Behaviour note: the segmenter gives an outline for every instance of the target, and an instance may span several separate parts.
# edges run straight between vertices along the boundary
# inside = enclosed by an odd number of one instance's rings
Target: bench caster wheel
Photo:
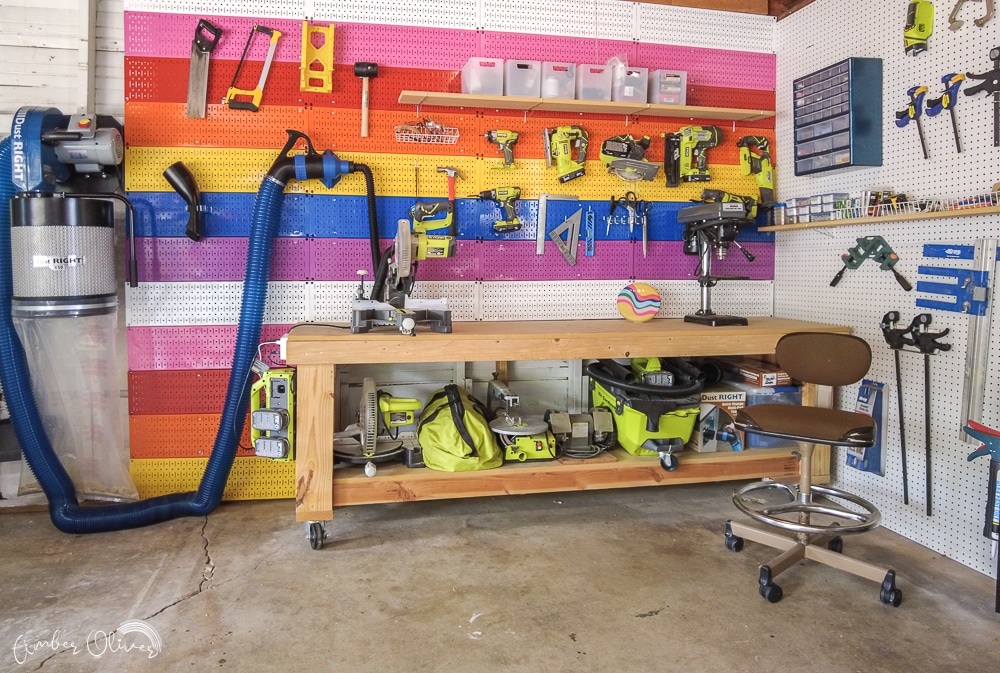
[[[679,465],[678,459],[671,454],[661,454],[660,461],[661,467],[668,472],[672,472],[677,470]]]
[[[741,552],[744,546],[744,538],[733,534],[730,524],[727,520],[725,532],[725,544],[726,548],[734,552]]]
[[[314,550],[318,550],[322,548],[325,540],[325,530],[324,525],[320,522],[310,522],[308,529],[308,536],[310,547]]]
[[[759,590],[760,595],[770,603],[777,603],[782,599],[783,593],[781,587],[773,582],[771,576],[771,570],[769,566],[764,565],[760,567]]]
[[[827,544],[827,548],[835,553],[842,553],[844,544],[843,541],[843,537],[837,536],[830,540]]]
[[[902,591],[895,587],[895,572],[892,570],[888,570],[880,588],[880,599],[882,603],[896,607],[900,606],[902,599]]]

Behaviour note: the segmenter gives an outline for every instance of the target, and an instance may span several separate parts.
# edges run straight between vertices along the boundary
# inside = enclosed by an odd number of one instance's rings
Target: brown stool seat
[[[739,410],[735,422],[736,427],[742,431],[767,436],[826,444],[867,447],[873,445],[876,435],[876,425],[873,418],[852,412],[807,406],[794,406],[778,404],[758,404]]]

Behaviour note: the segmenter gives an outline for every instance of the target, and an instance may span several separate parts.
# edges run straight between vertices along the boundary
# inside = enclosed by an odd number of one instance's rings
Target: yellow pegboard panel
[[[295,497],[295,462],[276,462],[265,458],[247,457],[235,459],[223,493],[223,500],[285,499]],[[141,499],[176,493],[190,492],[198,489],[208,459],[194,458],[180,459],[136,459],[130,461],[130,471]]]
[[[147,147],[128,147],[125,153],[126,191],[163,192],[173,191],[161,174],[167,167],[181,160],[194,174],[201,192],[256,193],[261,183],[278,154],[277,150],[261,149]],[[294,180],[286,190],[290,192],[306,192],[306,186]]]

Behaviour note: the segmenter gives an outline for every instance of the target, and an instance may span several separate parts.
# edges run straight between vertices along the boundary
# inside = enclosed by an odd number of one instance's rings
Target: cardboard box
[[[775,364],[762,361],[744,358],[737,361],[737,369],[739,376],[749,383],[758,386],[783,386],[792,384],[791,377]]]
[[[707,387],[702,390],[699,417],[694,430],[686,447],[699,452],[708,452],[742,450],[742,439],[739,432],[734,429],[733,424],[737,411],[746,405],[746,392],[732,385],[724,383]]]
[[[742,381],[730,383],[735,387],[746,392],[746,406],[751,406],[759,404],[777,404],[802,405],[802,389],[800,385],[777,386],[758,386]],[[792,440],[765,436],[752,433],[741,433],[744,449],[765,448],[790,447],[796,446],[796,442]]]

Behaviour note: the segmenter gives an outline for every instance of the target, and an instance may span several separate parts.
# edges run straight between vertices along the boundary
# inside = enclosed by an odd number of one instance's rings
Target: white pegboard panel
[[[313,0],[313,14],[310,18],[317,20],[374,24],[409,25],[428,27],[473,30],[477,29],[478,0],[436,0],[430,3],[419,0]]]
[[[480,0],[482,5],[482,24],[478,27],[491,31],[555,35],[615,40],[634,40],[633,19],[634,3],[617,0]]]
[[[453,321],[470,321],[478,319],[481,297],[479,284],[459,281],[448,282],[418,281],[415,285],[411,296],[416,299],[447,298]],[[309,320],[321,322],[350,323],[352,301],[357,296],[358,283],[347,281],[326,281],[311,283],[313,307]],[[366,293],[370,292],[372,283],[366,283]]]
[[[239,320],[243,291],[243,282],[142,282],[137,288],[126,287],[126,326],[131,327],[237,324]],[[273,281],[268,284],[264,318],[265,324],[290,324],[310,319],[312,300],[312,283]]]
[[[621,317],[616,304],[618,293],[631,281],[605,281],[483,282],[483,320],[558,320],[581,319],[616,319]],[[716,312],[737,314],[747,316],[771,316],[773,285],[771,281],[722,281],[713,289],[712,306]],[[646,281],[661,293],[662,305],[658,317],[679,318],[696,311],[700,305],[700,290],[696,281],[658,281]]]
[[[282,18],[291,19],[306,17],[307,7],[312,4],[312,0],[125,0],[125,11],[224,16]]]
[[[647,42],[729,50],[774,53],[775,17],[731,12],[717,11],[657,4],[636,3],[638,16],[636,39]]]
[[[948,282],[945,278],[917,275],[918,266],[971,267],[971,263],[922,257],[924,243],[972,245],[977,238],[1000,237],[1000,217],[976,215],[935,220],[895,222],[778,233],[776,237],[775,316],[849,325],[873,347],[873,364],[868,377],[884,382],[887,412],[884,478],[847,467],[843,450],[834,452],[834,483],[875,503],[882,510],[884,526],[985,574],[995,573],[989,542],[981,536],[987,478],[986,462],[968,463],[965,456],[976,447],[961,440],[961,407],[969,319],[963,314],[916,307],[916,298],[943,300],[947,298],[900,288],[890,273],[869,260],[856,270],[848,270],[835,289],[828,284],[842,265],[839,258],[863,236],[882,235],[901,259],[895,268],[915,286],[921,280]],[[896,128],[894,112],[907,106],[906,89],[920,83],[930,88],[929,98],[942,93],[941,77],[954,72],[984,72],[992,66],[986,55],[996,42],[996,22],[978,30],[969,20],[960,31],[948,31],[947,16],[954,4],[936,6],[936,29],[924,54],[905,56],[901,37],[907,4],[887,0],[851,5],[850,31],[829,31],[843,19],[844,5],[833,0],[818,0],[776,24],[778,189],[780,199],[834,192],[854,193],[874,189],[890,189],[920,197],[960,197],[989,191],[996,179],[1000,149],[992,147],[992,102],[959,94],[955,109],[964,152],[956,154],[948,113],[922,119],[930,157],[924,161],[914,125]],[[792,80],[849,57],[874,57],[883,59],[883,167],[797,177],[792,172]],[[893,352],[886,345],[879,326],[883,314],[896,309],[907,324],[918,313],[932,314],[931,331],[951,330],[943,340],[952,350],[930,356],[931,387],[930,422],[932,516],[926,516],[924,362],[921,354],[900,353],[910,504],[903,503],[900,427]],[[987,409],[982,421],[997,428],[997,375],[1000,347],[994,335],[987,370]],[[837,397],[838,408],[854,409],[857,387],[847,387]]]

